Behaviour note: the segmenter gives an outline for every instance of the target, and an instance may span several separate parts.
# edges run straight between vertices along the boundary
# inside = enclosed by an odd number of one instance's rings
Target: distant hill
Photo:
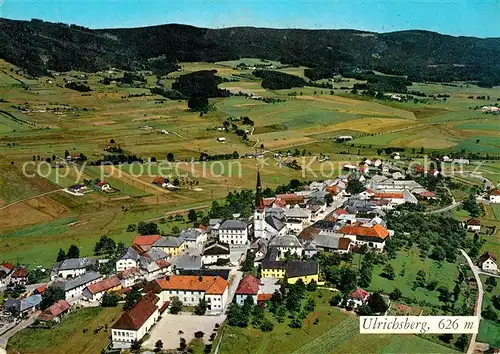
[[[379,34],[353,30],[325,30],[273,29],[246,27],[211,29],[175,24],[137,28],[91,30],[80,26],[51,23],[38,20],[24,21],[0,19],[0,57],[23,68],[33,75],[43,75],[47,70],[66,71],[72,69],[88,71],[94,71],[112,66],[127,70],[150,69],[154,67],[172,68],[171,63],[186,61],[209,61],[232,60],[244,57],[253,57],[280,61],[286,64],[302,65],[317,68],[331,69],[337,72],[358,68],[376,70],[391,74],[408,75],[411,80],[449,81],[454,80],[478,80],[483,86],[500,85],[500,38],[455,37],[426,31],[414,30]]]

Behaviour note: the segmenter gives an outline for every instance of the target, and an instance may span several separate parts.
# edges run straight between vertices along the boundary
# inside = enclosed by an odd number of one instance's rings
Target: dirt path
[[[3,210],[14,205],[22,203],[27,201],[33,199],[45,196],[56,192],[62,191],[65,189],[58,189],[56,190],[55,190],[47,192],[34,196],[26,198],[23,199],[9,204],[4,206],[0,207],[0,210]]]
[[[163,216],[147,220],[148,221],[154,221],[159,220],[165,217],[166,216],[173,216],[177,214],[180,214],[189,212],[189,210],[201,210],[208,209],[209,207],[208,203],[207,205],[196,206],[191,208],[186,208],[175,210],[170,211],[165,213]]]
[[[155,194],[169,194],[170,192],[160,187],[156,186],[151,183],[146,182],[130,174],[112,166],[103,166],[107,174],[111,177],[116,178],[127,184],[132,185],[132,186],[143,190],[149,193]]]

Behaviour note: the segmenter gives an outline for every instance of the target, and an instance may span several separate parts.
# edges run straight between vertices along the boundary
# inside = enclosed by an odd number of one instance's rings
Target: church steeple
[[[257,176],[256,191],[255,208],[260,210],[264,209],[264,204],[262,194],[262,188],[260,175],[260,171],[258,171]]]

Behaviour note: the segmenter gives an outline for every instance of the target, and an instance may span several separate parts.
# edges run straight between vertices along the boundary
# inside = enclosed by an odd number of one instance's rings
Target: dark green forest
[[[330,73],[355,69],[374,70],[396,75],[408,75],[408,79],[414,81],[443,81],[462,80],[477,81],[484,86],[500,85],[500,38],[455,37],[427,31],[414,30],[379,34],[353,30],[325,30],[273,29],[246,27],[211,29],[173,24],[140,28],[91,30],[77,25],[56,24],[38,20],[24,21],[0,19],[0,57],[26,70],[29,74],[36,75],[46,74],[47,70],[66,71],[73,69],[92,72],[112,66],[131,71],[142,69],[152,70],[162,76],[176,69],[176,63],[186,61],[206,61],[211,62],[251,57],[280,61],[285,64],[309,66],[317,71],[307,73],[309,77],[319,78]]]

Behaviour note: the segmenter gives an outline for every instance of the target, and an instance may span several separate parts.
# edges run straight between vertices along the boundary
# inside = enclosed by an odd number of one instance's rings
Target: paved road
[[[0,347],[5,349],[7,345],[8,339],[18,332],[32,324],[37,316],[38,316],[39,312],[38,312],[26,320],[22,321],[16,326],[1,336],[0,337]]]
[[[460,203],[462,202],[456,202],[456,201],[452,203],[452,204],[442,208],[435,210],[423,213],[426,214],[432,214],[439,213],[447,211],[454,209],[462,204]]]
[[[479,322],[481,319],[481,315],[483,296],[484,291],[483,290],[483,286],[479,276],[479,273],[472,260],[466,252],[462,249],[460,249],[461,253],[466,259],[473,273],[477,283],[478,289],[478,296],[476,305],[474,311],[474,315],[477,316]],[[475,348],[477,333],[473,333],[472,337],[467,350],[467,354],[473,354]]]

